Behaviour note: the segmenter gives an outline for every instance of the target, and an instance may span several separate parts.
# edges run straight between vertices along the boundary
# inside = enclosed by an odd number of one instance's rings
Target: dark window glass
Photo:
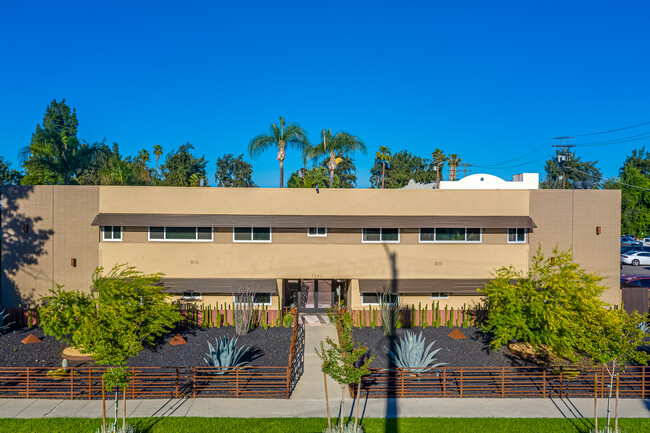
[[[525,242],[525,236],[526,230],[522,228],[516,228],[514,229],[509,229],[508,232],[508,241],[511,242]]]
[[[326,228],[322,227],[310,227],[308,230],[308,234],[311,236],[325,236],[326,234]]]
[[[149,233],[150,239],[164,239],[164,227],[150,227],[149,229]]]
[[[465,229],[459,228],[436,228],[436,241],[465,241]]]
[[[268,227],[254,227],[253,230],[253,237],[252,237],[254,241],[266,241],[270,240],[270,228]]]
[[[166,227],[166,234],[165,239],[172,240],[196,240],[196,227]]]
[[[435,239],[435,229],[433,228],[422,228],[420,231],[420,241],[434,241]]]
[[[466,231],[467,241],[470,242],[479,242],[481,239],[481,229],[475,228],[467,228]]]
[[[363,240],[366,241],[371,241],[378,242],[381,240],[380,236],[380,229],[376,228],[369,228],[363,230]]]
[[[399,239],[399,229],[395,228],[385,228],[383,229],[382,230],[382,241],[398,241]]]
[[[114,226],[112,227],[113,239],[118,240],[122,239],[121,234],[121,227],[118,226]]]
[[[234,228],[234,239],[237,241],[250,241],[251,239],[251,232],[252,234],[251,228],[247,227],[238,227]]]
[[[198,233],[198,239],[201,240],[211,240],[212,238],[212,228],[210,227],[198,227],[197,231]]]

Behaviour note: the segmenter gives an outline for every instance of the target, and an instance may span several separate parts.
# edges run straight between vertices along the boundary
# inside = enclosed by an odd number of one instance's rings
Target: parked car
[[[644,246],[650,246],[650,237],[646,237],[640,240]]]
[[[636,238],[632,236],[628,235],[623,235],[625,236],[621,236],[621,243],[625,243],[632,242],[636,241]]]
[[[622,246],[620,252],[621,254],[625,254],[633,252],[650,252],[650,246]]]
[[[621,278],[621,284],[650,288],[650,277],[633,277],[631,278]]]
[[[625,254],[621,254],[621,263],[634,266],[643,265],[650,265],[650,252],[638,251],[640,252],[629,252]]]

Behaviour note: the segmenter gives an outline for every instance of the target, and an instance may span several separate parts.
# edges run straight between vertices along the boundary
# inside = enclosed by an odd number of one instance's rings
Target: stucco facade
[[[91,273],[98,266],[108,268],[125,262],[144,272],[162,272],[167,277],[193,284],[201,280],[201,303],[232,302],[232,293],[216,293],[209,284],[228,279],[250,285],[250,280],[271,281],[275,288],[268,307],[274,309],[288,305],[290,288],[312,280],[344,282],[342,295],[353,308],[364,308],[361,290],[371,279],[404,282],[400,295],[407,304],[431,300],[431,293],[445,292],[451,294],[439,304],[457,307],[480,301],[480,295],[468,286],[488,279],[495,268],[511,265],[525,271],[538,245],[547,253],[556,245],[561,249],[573,248],[576,260],[587,270],[601,274],[608,288],[603,299],[612,304],[620,304],[618,245],[620,229],[620,192],[587,190],[407,190],[330,189],[206,188],[79,186],[24,186],[2,188],[2,286],[0,304],[11,306],[35,301],[58,283],[71,289],[90,290]],[[456,220],[457,227],[481,229],[471,242],[422,242],[420,228],[453,227]],[[164,224],[168,226],[209,227],[209,240],[153,239],[148,227]],[[270,227],[270,234],[265,242],[236,242],[232,226],[251,227],[251,223],[261,227]],[[362,230],[375,228],[400,229],[396,242],[364,242]],[[509,242],[508,221],[527,231],[523,242]],[[121,227],[119,240],[104,240],[100,226],[112,224]],[[307,236],[311,221],[326,232],[326,236]],[[419,280],[418,289],[409,289],[411,281]],[[461,291],[454,282],[466,281]]]

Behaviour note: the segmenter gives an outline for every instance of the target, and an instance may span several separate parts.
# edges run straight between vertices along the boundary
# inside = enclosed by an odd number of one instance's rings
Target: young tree
[[[144,274],[127,265],[116,265],[106,275],[101,267],[96,269],[93,275],[93,286],[95,294],[90,296],[59,289],[43,299],[42,316],[43,327],[47,335],[53,335],[58,339],[64,339],[70,342],[84,353],[91,353],[98,364],[109,366],[104,376],[108,389],[115,388],[115,410],[114,432],[117,424],[117,407],[120,388],[128,387],[129,379],[125,368],[128,358],[134,356],[147,345],[153,344],[156,337],[161,335],[173,327],[181,318],[174,305],[167,301],[168,296],[159,283],[163,274]]]
[[[358,137],[345,132],[340,132],[332,134],[331,130],[322,129],[322,141],[310,149],[309,157],[314,160],[324,156],[329,155],[329,160],[327,164],[330,180],[330,188],[334,188],[334,176],[337,165],[343,161],[343,156],[359,151],[366,154],[366,147],[363,141]]]
[[[199,177],[207,178],[207,173],[206,168],[207,162],[204,156],[197,158],[191,152],[194,148],[190,143],[186,143],[177,150],[167,154],[165,163],[161,167],[162,180],[161,183],[165,186],[191,186],[191,177],[194,173]]]
[[[574,152],[569,152],[570,156],[568,161],[564,165],[564,173],[566,178],[564,184],[567,189],[572,189],[574,181],[592,180],[598,186],[602,179],[602,174],[596,165],[599,161],[582,161],[581,158],[576,156]],[[561,177],[563,172],[562,167],[558,165],[557,160],[560,151],[558,148],[554,157],[546,161],[545,166],[546,176],[540,185],[542,188],[561,189],[563,183]]]
[[[391,153],[390,149],[385,146],[380,146],[379,150],[376,154],[376,160],[381,161],[382,166],[381,189],[384,189],[385,174],[386,168],[386,163],[390,163],[391,159]]]
[[[330,180],[326,168],[321,166],[322,167],[317,167],[307,170],[302,173],[299,171],[293,172],[287,183],[287,188],[314,188],[317,186],[320,188],[328,188],[330,184]],[[335,174],[334,179],[334,188],[341,188],[341,182],[339,177]]]
[[[286,124],[284,118],[280,116],[280,127],[276,123],[272,124],[267,134],[261,134],[253,138],[249,143],[248,150],[251,157],[255,157],[267,150],[271,148],[278,148],[277,159],[279,161],[280,173],[280,188],[284,188],[284,162],[287,148],[294,148],[302,151],[310,145],[306,133],[298,124],[292,123]]]
[[[330,337],[326,337],[327,349],[322,341],[320,351],[315,347],[316,353],[322,361],[321,369],[341,386],[340,414],[339,427],[341,432],[343,428],[343,404],[346,387],[353,384],[357,385],[355,405],[357,409],[355,418],[354,429],[356,433],[358,424],[360,389],[362,378],[370,373],[369,365],[375,357],[363,358],[368,349],[368,346],[355,345],[352,334],[353,326],[352,317],[349,311],[343,310],[337,304],[329,312],[330,320],[335,322],[339,333],[339,343],[334,342]],[[328,416],[328,425],[332,424]]]
[[[532,259],[532,265],[527,272],[517,271],[512,267],[504,267],[495,271],[493,279],[480,291],[484,294],[489,313],[484,329],[494,334],[492,345],[495,349],[513,340],[526,342],[539,349],[543,345],[556,355],[574,359],[586,338],[587,325],[606,305],[599,299],[605,288],[600,283],[602,277],[584,271],[573,259],[571,252],[554,250],[551,257],[545,257],[540,248]]]
[[[227,154],[217,159],[216,166],[215,180],[217,184],[216,187],[254,187],[256,186],[252,179],[253,171],[252,165],[243,159],[243,154],[234,159],[234,154]]]
[[[616,184],[611,181],[607,187],[621,189],[621,233],[632,233],[640,237],[644,237],[650,234],[650,154],[644,147],[640,149],[636,149],[628,156],[623,165],[619,170],[619,177],[620,183]]]
[[[642,315],[635,311],[631,314],[627,314],[623,309],[602,309],[588,320],[586,333],[588,336],[581,345],[581,352],[586,355],[597,365],[603,365],[609,376],[609,388],[607,408],[607,422],[606,431],[610,432],[610,403],[614,386],[614,381],[620,370],[624,370],[626,364],[639,365],[646,365],[650,359],[650,354],[638,348],[644,345],[647,334],[639,325],[644,324],[650,320],[648,314]],[[615,411],[615,427],[614,431],[618,431],[618,411]],[[616,397],[616,407],[618,407],[618,391]]]
[[[21,155],[26,174],[22,181],[23,184],[65,184],[76,183],[76,178],[98,150],[96,145],[82,142],[77,138],[78,121],[75,110],[71,110],[64,98],[60,103],[55,100],[47,107],[43,122],[43,126],[37,125],[30,144],[21,150]]]
[[[11,168],[11,162],[5,160],[4,157],[0,156],[0,185],[15,185],[20,184],[21,179],[23,178],[23,174],[19,171]]]

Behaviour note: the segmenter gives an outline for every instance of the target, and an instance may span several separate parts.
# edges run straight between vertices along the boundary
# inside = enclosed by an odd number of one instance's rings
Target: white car
[[[640,251],[642,252],[629,252],[621,255],[621,262],[624,264],[636,266],[641,265],[650,265],[650,252],[646,252]]]

